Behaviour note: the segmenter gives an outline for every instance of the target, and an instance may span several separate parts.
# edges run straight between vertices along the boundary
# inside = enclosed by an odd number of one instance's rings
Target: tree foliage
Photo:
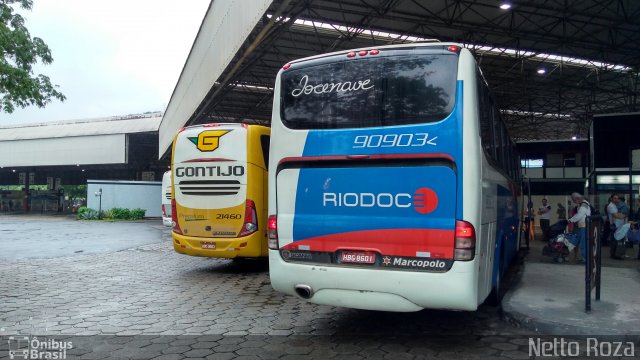
[[[35,75],[33,71],[33,65],[40,61],[44,64],[50,64],[53,60],[50,49],[41,38],[31,36],[25,25],[24,17],[14,11],[13,4],[17,5],[26,10],[31,10],[34,0],[0,0],[0,112],[12,113],[16,107],[25,107],[31,105],[43,107],[54,99],[65,101],[65,96],[57,90],[58,85],[52,85],[49,77],[41,74]]]

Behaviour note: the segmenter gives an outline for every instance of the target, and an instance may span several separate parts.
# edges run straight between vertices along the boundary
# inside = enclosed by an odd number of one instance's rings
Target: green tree
[[[34,105],[43,107],[54,99],[65,101],[65,96],[57,90],[58,85],[53,85],[48,77],[41,74],[35,75],[33,71],[33,65],[40,61],[44,64],[50,64],[53,60],[50,49],[41,38],[31,36],[25,25],[24,17],[15,12],[12,5],[16,4],[25,10],[31,10],[34,0],[0,0],[0,112],[12,113],[16,106],[23,107]]]

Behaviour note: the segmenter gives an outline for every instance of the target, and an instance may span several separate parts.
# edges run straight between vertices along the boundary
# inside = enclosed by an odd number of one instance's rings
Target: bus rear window
[[[443,119],[452,111],[455,100],[455,90],[457,74],[457,56],[453,54],[429,54],[362,58],[289,70],[282,74],[281,118],[286,127],[297,129],[357,128],[435,122]]]

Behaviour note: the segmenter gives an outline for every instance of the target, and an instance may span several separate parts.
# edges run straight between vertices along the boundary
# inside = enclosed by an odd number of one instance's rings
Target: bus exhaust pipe
[[[311,287],[307,285],[299,284],[294,287],[294,288],[297,295],[304,299],[310,299],[313,295],[313,291]]]

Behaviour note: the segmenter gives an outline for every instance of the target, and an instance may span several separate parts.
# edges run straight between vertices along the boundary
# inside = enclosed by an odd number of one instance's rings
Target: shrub
[[[83,212],[78,211],[77,218],[77,219],[82,220],[97,220],[98,218],[98,213],[96,210],[88,208],[84,208]]]
[[[138,208],[130,210],[126,208],[114,208],[101,212],[100,217],[101,219],[124,220],[140,220],[144,218],[146,211],[145,209]],[[99,220],[98,213],[96,210],[84,207],[78,209],[77,215],[77,219],[82,220]]]
[[[109,210],[103,211],[102,214],[101,218],[106,219],[114,219],[113,209],[111,209]]]
[[[145,209],[137,208],[130,211],[130,219],[133,220],[140,220],[144,218],[146,211]]]
[[[130,210],[125,208],[114,208],[110,210],[112,213],[112,218],[114,219],[118,219],[123,220],[130,219],[131,213],[130,215]]]

